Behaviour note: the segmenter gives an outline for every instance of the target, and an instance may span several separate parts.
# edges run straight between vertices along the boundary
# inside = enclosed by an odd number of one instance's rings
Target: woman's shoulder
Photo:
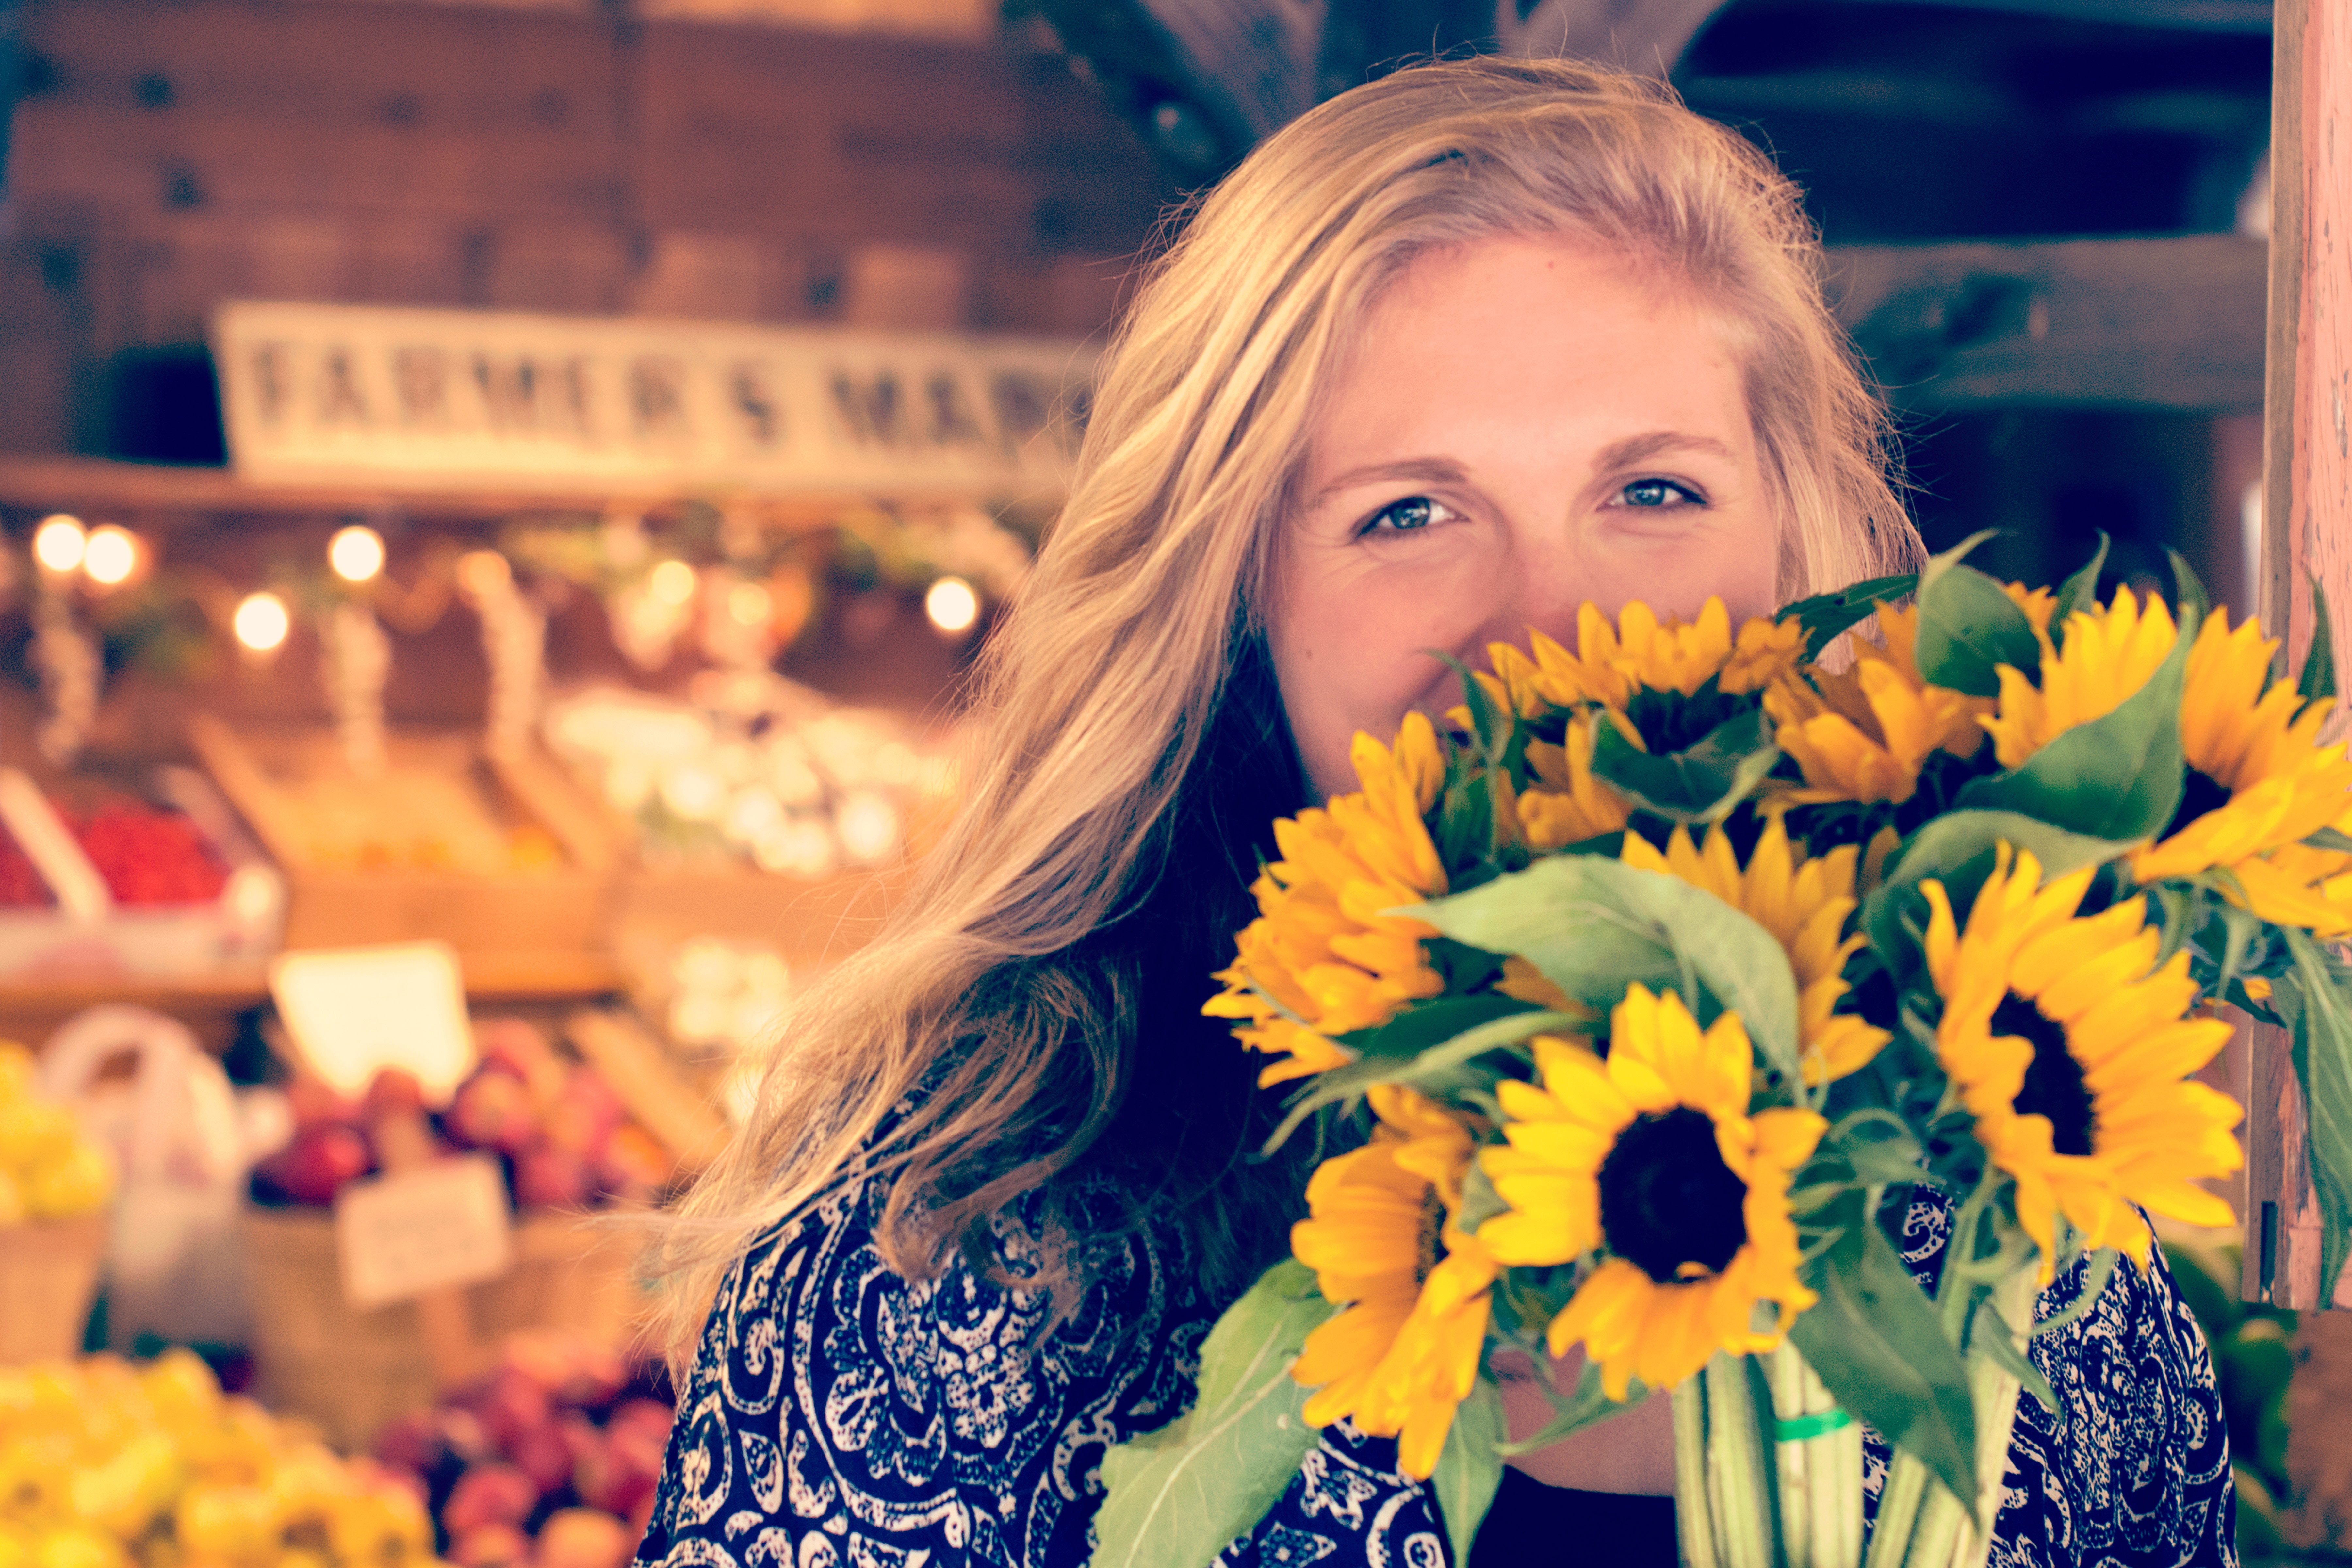
[[[1084,1562],[1104,1448],[1163,1425],[1188,1405],[1213,1305],[1201,1300],[1175,1226],[1091,1225],[1122,1208],[1082,1181],[1022,1195],[994,1218],[987,1265],[957,1258],[931,1279],[906,1279],[887,1263],[877,1235],[889,1192],[887,1178],[844,1185],[758,1237],[723,1279],[680,1410],[660,1501],[640,1560],[685,1563],[763,1563],[790,1544],[790,1563],[891,1560],[889,1551],[930,1550],[934,1561],[1040,1564]],[[1052,1247],[1063,1247],[1079,1281],[1057,1292],[1037,1283]]]

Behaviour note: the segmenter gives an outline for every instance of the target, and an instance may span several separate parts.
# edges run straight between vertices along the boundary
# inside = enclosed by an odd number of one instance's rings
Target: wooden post
[[[2336,647],[2352,623],[2352,0],[2278,0],[2273,16],[2273,218],[2266,376],[2266,483],[2261,602],[2266,625],[2285,630],[2290,668],[2298,668],[2314,633],[2314,579],[2326,590]],[[2247,1226],[2248,1291],[2298,1309],[2319,1309],[2316,1264],[2320,1232],[2305,1165],[2301,1112],[2284,1039],[2275,1030],[2255,1030],[2252,1045]],[[2291,1542],[2305,1546],[2352,1542],[2352,1314],[2309,1310],[2295,1337],[2299,1366],[2289,1397],[2291,1504],[2284,1522]]]
[[[2273,17],[2273,196],[2265,399],[2265,508],[2259,599],[2264,624],[2285,632],[2287,668],[2298,668],[2314,634],[2314,577],[2326,590],[2336,647],[2352,642],[2352,442],[2347,439],[2352,392],[2352,0],[2278,0]],[[2305,1158],[2302,1109],[2282,1033],[2256,1026],[2252,1032],[2244,1294],[2285,1308],[2317,1308],[2319,1221]]]

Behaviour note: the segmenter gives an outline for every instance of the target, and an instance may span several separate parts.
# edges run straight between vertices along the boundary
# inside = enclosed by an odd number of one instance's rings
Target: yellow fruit
[[[53,1103],[21,1099],[0,1103],[0,1165],[18,1170],[61,1156],[71,1151],[79,1139],[79,1124],[69,1110]]]
[[[32,1098],[36,1075],[36,1058],[26,1047],[14,1041],[0,1041],[0,1105]]]
[[[217,1381],[208,1364],[186,1348],[173,1348],[141,1373],[141,1383],[160,1424],[176,1433],[209,1426],[219,1420],[223,1396]]]
[[[68,1506],[78,1521],[103,1530],[126,1541],[137,1536],[170,1509],[182,1486],[184,1471],[176,1445],[167,1436],[152,1431],[132,1437],[104,1463],[78,1468],[68,1486]]]
[[[383,1482],[354,1497],[340,1500],[329,1512],[330,1550],[343,1568],[398,1568],[431,1558],[434,1542],[431,1520],[413,1492],[397,1483]]]
[[[20,1182],[26,1212],[31,1219],[64,1219],[103,1209],[113,1194],[116,1174],[111,1158],[97,1145],[85,1141],[73,1142],[62,1157],[39,1160],[24,1168]]]
[[[177,1538],[189,1554],[234,1563],[260,1565],[273,1560],[278,1548],[279,1515],[268,1489],[256,1486],[200,1485],[189,1488],[180,1498],[176,1512]]]
[[[127,1552],[121,1542],[89,1526],[68,1526],[44,1532],[36,1539],[30,1568],[131,1568]]]
[[[69,1517],[68,1488],[74,1462],[71,1445],[60,1436],[25,1436],[0,1447],[0,1519],[28,1527],[63,1524]]]

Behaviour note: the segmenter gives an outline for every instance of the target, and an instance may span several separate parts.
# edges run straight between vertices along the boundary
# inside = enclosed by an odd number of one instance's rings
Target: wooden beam
[[[2261,241],[2231,234],[2155,238],[1835,248],[1830,251],[1828,289],[1833,308],[1898,406],[1921,411],[1994,406],[2133,407],[2221,413],[2254,411],[2263,405],[2265,248]]]
[[[2352,0],[2281,0],[2274,17],[2272,241],[2270,253],[2265,413],[2265,507],[2258,588],[2262,619],[2285,638],[2285,668],[2300,668],[2315,626],[2315,578],[2326,591],[2337,647],[2352,628],[2352,443],[2347,437],[2347,404],[2352,404]],[[2317,1272],[2322,1227],[2308,1173],[2303,1108],[2283,1031],[2257,1027],[2251,1031],[2252,1101],[2249,1108],[2245,1295],[2297,1310],[2320,1307]],[[2352,1302],[2341,1287],[2336,1302]]]

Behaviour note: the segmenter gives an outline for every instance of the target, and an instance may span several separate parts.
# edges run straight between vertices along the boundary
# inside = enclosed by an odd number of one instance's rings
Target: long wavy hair
[[[1417,65],[1340,95],[1276,134],[1192,209],[1150,270],[1107,357],[1070,495],[1023,593],[982,652],[973,689],[987,742],[968,766],[961,813],[877,938],[796,1003],[746,1128],[680,1205],[658,1241],[665,1344],[683,1365],[725,1271],[755,1237],[841,1183],[886,1179],[889,1195],[877,1238],[889,1265],[912,1278],[992,1255],[990,1221],[1014,1197],[1089,1167],[1112,1172],[1133,1213],[1181,1226],[1199,1275],[1229,1294],[1279,1251],[1300,1188],[1296,1171],[1253,1158],[1265,1115],[1245,1054],[1198,1012],[1242,922],[1272,818],[1307,805],[1307,788],[1279,702],[1262,635],[1277,530],[1318,405],[1368,308],[1416,255],[1493,237],[1570,236],[1676,278],[1710,308],[1734,342],[1776,518],[1784,597],[1907,566],[1920,547],[1888,481],[1885,416],[1821,296],[1819,243],[1793,186],[1738,135],[1685,110],[1663,84],[1579,63],[1482,58]]]

